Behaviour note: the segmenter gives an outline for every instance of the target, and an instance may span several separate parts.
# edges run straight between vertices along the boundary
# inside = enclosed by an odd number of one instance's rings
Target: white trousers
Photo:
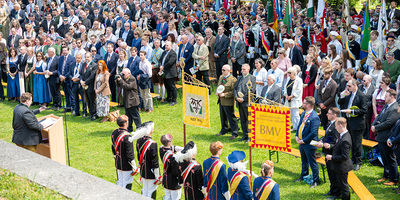
[[[116,183],[117,185],[121,187],[126,188],[126,185],[131,184],[132,184],[133,180],[133,176],[131,176],[132,171],[125,171],[117,170],[117,173],[118,179]]]
[[[297,130],[299,123],[300,118],[299,113],[299,108],[292,108],[290,109],[291,119],[294,131],[295,130]]]
[[[165,190],[165,194],[163,198],[163,200],[179,200],[181,197],[182,190],[181,189],[177,190],[173,190],[163,189]]]
[[[149,110],[153,110],[153,103],[150,92],[150,88],[146,88],[148,89],[140,89],[140,92],[143,100],[144,108]]]
[[[141,181],[141,182],[143,186],[142,191],[142,195],[147,196],[145,197],[150,197],[151,199],[152,194],[157,188],[158,185],[156,185],[153,183],[157,180],[155,179],[146,179],[142,178]]]

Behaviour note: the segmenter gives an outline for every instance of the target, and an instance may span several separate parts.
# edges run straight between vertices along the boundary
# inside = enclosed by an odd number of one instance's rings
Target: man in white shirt
[[[275,83],[280,89],[282,87],[284,74],[283,71],[278,68],[279,61],[277,59],[273,59],[271,62],[270,67],[271,65],[271,69],[268,70],[267,75],[268,76],[273,73],[276,78]],[[267,81],[265,79],[264,85],[267,85]]]

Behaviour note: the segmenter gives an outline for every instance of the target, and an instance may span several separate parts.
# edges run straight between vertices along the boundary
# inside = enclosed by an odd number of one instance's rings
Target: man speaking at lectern
[[[42,138],[41,132],[43,127],[38,121],[35,115],[46,109],[41,107],[38,109],[32,111],[29,108],[32,103],[32,93],[23,93],[20,98],[20,104],[15,107],[13,114],[13,128],[14,130],[13,135],[12,142],[21,147],[31,151],[36,152],[37,143],[38,144],[41,142]]]

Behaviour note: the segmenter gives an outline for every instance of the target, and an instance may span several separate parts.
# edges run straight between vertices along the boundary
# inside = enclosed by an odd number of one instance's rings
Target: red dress
[[[303,89],[303,93],[302,100],[304,100],[306,96],[310,96],[314,97],[315,86],[314,81],[311,83],[309,83],[310,79],[310,71],[305,71],[306,75],[305,81],[308,86],[304,88]]]

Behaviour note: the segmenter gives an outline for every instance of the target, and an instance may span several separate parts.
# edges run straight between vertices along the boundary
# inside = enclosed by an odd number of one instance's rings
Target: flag
[[[323,0],[318,0],[317,15],[316,19],[317,23],[317,24],[321,24],[321,20],[323,17],[323,15],[325,11],[325,1]]]
[[[283,23],[287,25],[288,27],[287,32],[291,34],[292,23],[293,13],[291,2],[293,0],[286,0],[285,9],[285,13]]]
[[[313,0],[309,0],[307,6],[307,17],[309,18],[313,18],[314,16],[314,11]]]
[[[216,0],[215,10],[218,11],[220,9],[221,5],[221,0]]]
[[[361,41],[361,46],[360,44],[361,49],[360,54],[360,58],[361,60],[365,60],[367,58],[368,54],[368,49],[370,38],[370,31],[371,33],[370,23],[369,8],[369,0],[367,0],[367,3],[366,8],[364,14],[364,19],[362,28]]]
[[[275,0],[276,9],[277,17],[278,15],[278,20],[282,20],[283,19],[282,14],[282,9],[280,5],[280,0]]]
[[[279,33],[278,26],[278,19],[276,5],[276,0],[269,0],[267,4],[268,7],[267,20],[268,25],[272,27],[272,29],[274,29],[276,33]]]
[[[224,5],[223,6],[225,10],[226,15],[229,15],[230,10],[229,7],[231,4],[231,0],[224,0]]]
[[[377,30],[379,34],[378,39],[379,40],[383,42],[385,44],[384,40],[385,40],[387,35],[388,29],[387,17],[386,10],[386,5],[385,0],[382,0],[381,3],[381,7],[379,15],[378,27]]]

